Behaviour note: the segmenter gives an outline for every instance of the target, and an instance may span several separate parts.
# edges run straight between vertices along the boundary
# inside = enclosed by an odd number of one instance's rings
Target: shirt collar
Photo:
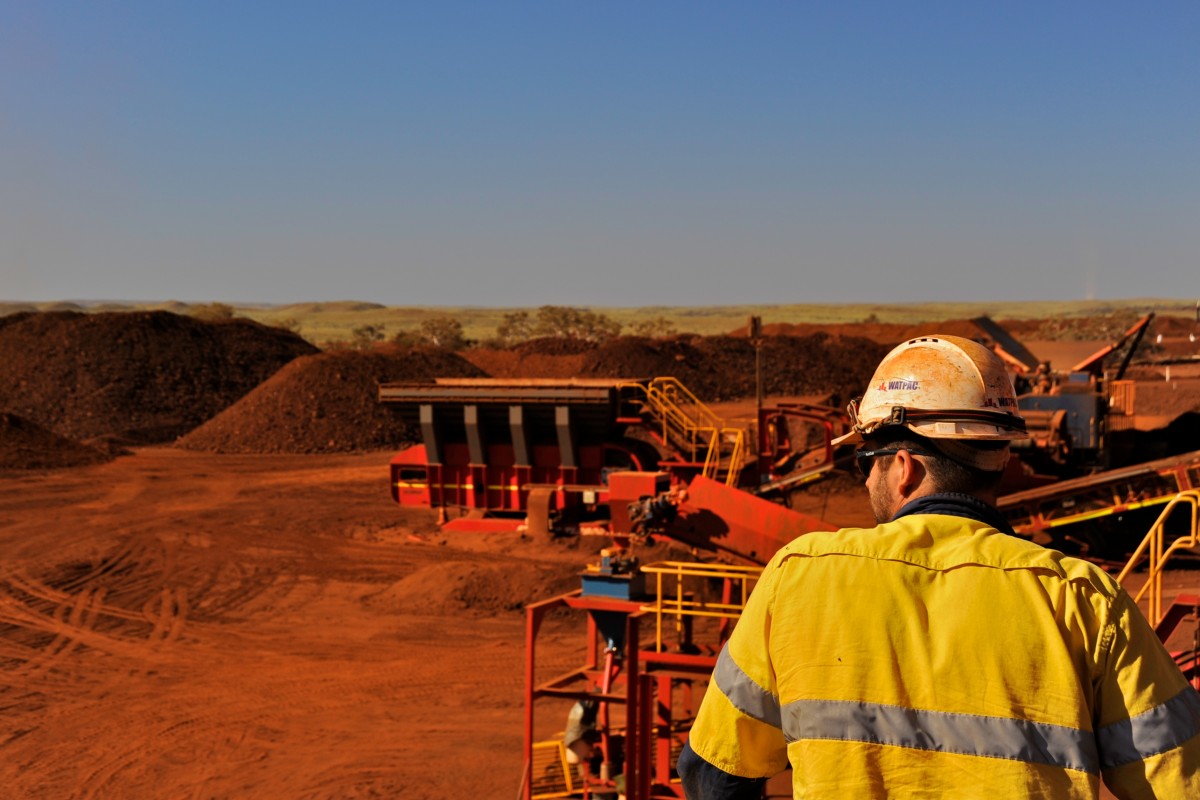
[[[1016,535],[1011,526],[1000,511],[990,504],[985,502],[974,496],[962,493],[937,493],[916,498],[905,505],[894,515],[893,520],[909,515],[920,514],[938,514],[963,517],[981,522],[1009,535]]]

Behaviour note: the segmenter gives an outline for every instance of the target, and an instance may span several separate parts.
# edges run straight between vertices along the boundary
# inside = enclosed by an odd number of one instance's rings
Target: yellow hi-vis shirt
[[[1001,533],[981,522],[955,516],[919,513],[871,528],[807,534],[784,547],[768,564],[716,666],[688,742],[704,761],[738,777],[770,777],[791,764],[795,798],[1097,798],[1100,778],[1120,798],[1200,799],[1200,695],[1189,685],[1128,595],[1097,566]]]

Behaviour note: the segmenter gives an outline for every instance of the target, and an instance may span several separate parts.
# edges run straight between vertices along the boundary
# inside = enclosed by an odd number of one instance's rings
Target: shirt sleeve
[[[765,779],[759,778],[746,778],[732,775],[710,764],[695,753],[686,742],[677,763],[677,768],[687,800],[760,800]]]
[[[782,729],[780,701],[769,653],[769,642],[774,592],[777,576],[778,555],[765,570],[744,609],[729,640],[722,649],[689,737],[690,748],[704,761],[724,772],[742,778],[767,778],[782,771],[788,765],[787,750]]]
[[[1099,663],[1101,668],[1097,687],[1096,738],[1105,785],[1121,800],[1140,800],[1144,798],[1200,798],[1200,694],[1190,685],[1130,597],[1121,591],[1114,601],[1112,621],[1107,633],[1107,658]]]

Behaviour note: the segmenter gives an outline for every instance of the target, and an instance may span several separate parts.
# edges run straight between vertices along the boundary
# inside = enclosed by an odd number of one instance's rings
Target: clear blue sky
[[[539,2],[73,2],[0,0],[0,300],[110,299],[259,302],[354,299],[397,305],[697,305],[810,302],[1200,297],[1200,5],[1195,2],[685,2],[570,0]]]

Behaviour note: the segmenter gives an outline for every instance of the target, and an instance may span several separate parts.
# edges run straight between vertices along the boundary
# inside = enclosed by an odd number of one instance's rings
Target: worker
[[[612,792],[603,787],[610,779],[608,771],[612,766],[605,761],[595,762],[607,757],[607,748],[601,745],[601,735],[598,729],[598,715],[600,708],[600,700],[593,698],[586,698],[577,701],[570,709],[563,739],[566,749],[566,759],[569,764],[576,765],[577,777],[581,784],[588,784],[593,768],[598,768],[597,782],[588,786],[587,795],[598,800],[624,800],[625,790],[625,778],[622,773],[611,777]]]
[[[568,719],[563,739],[568,763],[578,766],[579,776],[582,780],[587,774],[589,764],[594,757],[596,743],[599,738],[596,722],[600,703],[591,697],[575,702],[568,713]]]
[[[858,443],[857,464],[864,476],[877,527],[802,535],[775,554],[762,574],[719,658],[677,767],[688,799],[760,798],[765,779],[790,767],[795,798],[1098,798],[1101,780],[1118,798],[1200,798],[1200,700],[1129,596],[1100,568],[1017,537],[993,503],[1014,440],[1028,438],[1005,367],[989,349],[967,339],[932,335],[901,344],[881,361],[863,398],[850,406],[852,432],[837,440]]]
[[[1036,372],[1037,380],[1034,392],[1036,394],[1050,394],[1052,389],[1051,366],[1049,361],[1042,361],[1037,365]]]

